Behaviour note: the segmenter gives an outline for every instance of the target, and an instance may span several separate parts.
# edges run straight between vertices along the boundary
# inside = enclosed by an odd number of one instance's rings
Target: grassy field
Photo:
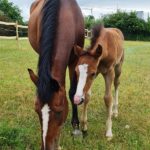
[[[113,119],[113,129],[114,137],[112,141],[108,142],[105,138],[105,132],[106,110],[103,100],[104,90],[104,82],[102,77],[100,75],[96,80],[92,90],[92,97],[89,105],[88,114],[88,119],[89,123],[88,128],[89,130],[87,139],[72,139],[71,134],[72,128],[70,122],[71,106],[69,115],[62,132],[61,143],[63,150],[150,150],[150,43],[146,42],[125,42],[125,54],[126,56],[121,79],[119,102],[119,116],[117,119]],[[27,68],[31,68],[36,70],[37,60],[38,56],[31,48],[27,41],[20,41],[18,46],[15,40],[0,40],[0,150],[38,150],[40,143],[40,128],[38,118],[34,110],[35,87],[31,82],[28,75]],[[68,91],[69,80],[67,75],[67,89]],[[128,125],[128,129],[124,128]]]

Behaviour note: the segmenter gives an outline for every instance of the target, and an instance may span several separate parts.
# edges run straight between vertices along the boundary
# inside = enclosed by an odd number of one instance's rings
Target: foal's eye
[[[96,75],[96,73],[94,71],[92,74],[91,72],[91,77],[93,77],[93,79]]]

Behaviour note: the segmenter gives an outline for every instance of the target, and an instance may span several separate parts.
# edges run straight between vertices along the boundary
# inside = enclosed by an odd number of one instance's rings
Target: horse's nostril
[[[84,98],[81,98],[81,100],[79,104],[77,105],[81,105],[84,101]]]

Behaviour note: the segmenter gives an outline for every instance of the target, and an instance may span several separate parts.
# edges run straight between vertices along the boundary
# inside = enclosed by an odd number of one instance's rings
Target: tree
[[[3,12],[4,16],[7,18],[9,18],[9,21],[17,21],[21,24],[23,24],[23,17],[21,15],[21,10],[11,2],[8,2],[8,0],[0,0],[0,11]]]
[[[100,19],[95,19],[95,17],[90,15],[88,17],[87,15],[84,19],[85,23],[85,28],[90,30],[90,28],[91,30],[94,25],[102,23],[102,20]]]
[[[10,21],[10,20],[0,9],[0,21]]]
[[[86,29],[91,29],[93,25],[93,24],[95,21],[95,20],[94,16],[88,15],[90,16],[87,16],[84,18],[85,26]]]
[[[126,39],[127,39],[139,40],[146,39],[147,36],[149,40],[150,28],[150,26],[148,24],[149,20],[147,23],[145,20],[138,18],[136,12],[127,13],[125,12],[118,11],[117,13],[106,16],[103,19],[104,23],[106,27],[112,27],[119,28],[124,34]]]

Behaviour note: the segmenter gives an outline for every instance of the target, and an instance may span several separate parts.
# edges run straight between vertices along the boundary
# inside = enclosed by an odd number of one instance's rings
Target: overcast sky
[[[93,8],[93,15],[97,17],[98,17],[103,14],[108,13],[109,13],[113,12],[117,10],[117,8],[123,10],[127,11],[136,10],[141,11],[150,12],[150,0],[77,0],[79,4],[82,9],[84,14],[87,15],[91,14],[91,11],[86,8]],[[24,20],[28,20],[29,16],[29,10],[31,3],[35,0],[10,0],[8,1],[12,2],[20,8],[22,12],[22,16],[24,17]]]

